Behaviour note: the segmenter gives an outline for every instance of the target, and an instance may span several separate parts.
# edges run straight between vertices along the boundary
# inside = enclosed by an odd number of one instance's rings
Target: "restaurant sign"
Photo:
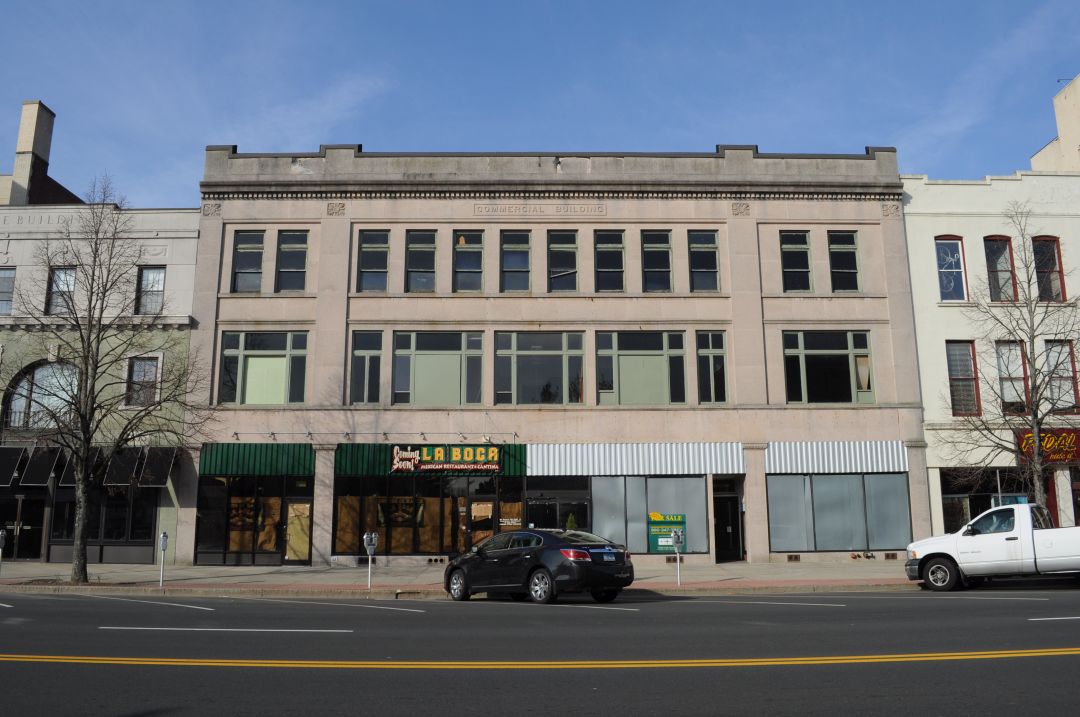
[[[1073,463],[1080,462],[1080,452],[1078,448],[1080,444],[1080,429],[1048,429],[1040,432],[1040,440],[1044,463]],[[1017,431],[1017,438],[1022,454],[1029,458],[1033,455],[1034,440],[1032,431]]]
[[[414,447],[410,445],[394,445],[392,448],[390,473],[397,473],[439,471],[470,471],[484,473],[498,473],[501,468],[501,454],[500,447],[491,445],[426,445]]]

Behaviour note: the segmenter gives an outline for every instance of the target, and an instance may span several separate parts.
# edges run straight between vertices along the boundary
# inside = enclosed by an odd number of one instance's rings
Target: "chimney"
[[[15,206],[24,206],[30,204],[31,188],[35,181],[46,182],[55,113],[38,100],[31,100],[23,103],[16,147],[16,152],[10,192],[9,204]]]

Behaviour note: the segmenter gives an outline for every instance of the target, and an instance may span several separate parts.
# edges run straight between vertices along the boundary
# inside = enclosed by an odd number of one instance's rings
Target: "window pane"
[[[718,290],[718,283],[715,271],[709,272],[704,272],[696,271],[691,274],[691,291],[714,291]]]
[[[480,356],[466,356],[466,403],[481,403],[482,381],[482,360]]]
[[[903,474],[869,474],[864,477],[866,504],[866,521],[869,539],[868,550],[902,549],[912,541],[910,511],[907,487],[907,476]]]
[[[817,355],[809,354],[804,356],[807,388],[807,403],[844,403],[852,401],[852,386],[850,362],[848,355]]]
[[[302,403],[304,400],[305,390],[306,356],[291,356],[291,363],[289,381],[289,403]]]
[[[418,332],[416,335],[416,351],[452,351],[457,352],[461,350],[462,346],[462,334],[454,332]]]
[[[521,405],[563,403],[563,359],[561,355],[547,356],[535,356],[525,355],[517,357],[517,403]]]
[[[798,475],[767,475],[768,520],[770,541],[770,549],[775,552],[803,552],[813,550],[813,535],[814,531],[810,484],[810,477]]]
[[[283,291],[301,291],[305,289],[305,272],[288,271],[279,273],[278,278],[278,290]]]
[[[261,273],[254,272],[252,273],[240,273],[236,274],[234,282],[234,291],[239,292],[258,292],[261,288]]]
[[[277,405],[285,403],[286,395],[286,361],[284,356],[277,357],[247,356],[244,363],[244,383],[243,404],[254,404]]]
[[[352,367],[350,379],[350,403],[361,403],[365,401],[366,383],[366,374],[367,356],[352,356]]]
[[[663,338],[663,333],[659,332],[618,332],[618,347],[620,351],[662,351],[664,347]]]
[[[617,251],[605,250],[597,252],[596,259],[597,269],[620,271],[623,269],[623,253],[621,249]]]
[[[680,403],[685,402],[685,384],[683,356],[672,356],[668,357],[669,369],[670,402],[674,403]]]
[[[935,246],[941,300],[963,300],[965,296],[961,244],[957,241],[942,241],[938,240]]]
[[[435,277],[433,273],[424,273],[413,271],[409,271],[406,290],[415,293],[430,293],[434,291],[435,285]]]
[[[814,350],[847,350],[848,346],[848,340],[846,332],[819,331],[808,331],[803,334],[804,347],[807,351]]]
[[[790,402],[802,402],[803,396],[801,370],[801,363],[798,356],[785,356],[785,369],[786,399]]]
[[[668,272],[646,271],[644,275],[644,290],[647,292],[666,292],[670,291],[670,276]]]
[[[717,402],[726,402],[725,358],[722,356],[712,356],[713,364],[713,400]]]
[[[353,337],[353,350],[373,350],[378,351],[381,347],[381,333],[375,332],[354,332]]]
[[[362,273],[360,279],[360,291],[365,292],[369,291],[374,292],[382,292],[386,290],[387,282],[387,275],[384,273],[375,274],[367,273]]]
[[[614,381],[613,356],[597,356],[597,378],[598,390],[603,391],[609,391],[614,389]]]
[[[567,403],[581,403],[583,395],[583,357],[571,355],[567,357],[567,370],[568,374],[567,381],[568,392]]]
[[[552,332],[523,332],[517,334],[517,351],[562,351],[563,347],[563,334]]]
[[[287,346],[287,333],[256,332],[244,334],[244,347],[247,351],[270,350],[285,350]]]
[[[369,364],[367,401],[370,403],[377,403],[379,399],[380,371],[380,356],[374,356],[370,358]]]
[[[812,479],[812,487],[816,550],[867,550],[865,505],[862,474],[846,474],[842,475],[815,475]]]
[[[387,267],[388,257],[388,252],[384,250],[369,250],[361,250],[360,261],[360,268],[363,270],[378,270],[385,271]]]

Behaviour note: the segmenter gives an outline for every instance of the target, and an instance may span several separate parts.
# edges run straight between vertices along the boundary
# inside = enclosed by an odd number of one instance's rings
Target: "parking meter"
[[[0,566],[2,566],[2,552],[6,542],[6,529],[0,529]]]
[[[163,587],[165,556],[168,543],[168,537],[167,532],[162,531],[160,537],[160,546],[161,556],[159,580],[159,587]]]
[[[373,531],[371,532],[365,532],[363,536],[363,543],[368,556],[368,589],[370,590],[372,586],[372,567],[373,559],[378,543],[378,533]]]
[[[680,550],[685,541],[685,531],[681,528],[674,528],[671,533],[672,544],[675,554],[676,571],[677,579],[677,584],[681,586],[681,565]]]

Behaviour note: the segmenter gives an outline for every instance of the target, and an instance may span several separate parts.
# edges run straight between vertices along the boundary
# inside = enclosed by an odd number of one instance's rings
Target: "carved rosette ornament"
[[[750,202],[732,202],[731,206],[732,216],[750,216]]]
[[[345,202],[327,202],[326,212],[328,216],[344,216],[345,212]]]
[[[203,205],[202,212],[203,216],[212,217],[221,216],[221,203],[208,203]]]
[[[885,217],[895,218],[900,216],[900,205],[896,203],[884,203],[881,205],[882,209],[882,216]]]

